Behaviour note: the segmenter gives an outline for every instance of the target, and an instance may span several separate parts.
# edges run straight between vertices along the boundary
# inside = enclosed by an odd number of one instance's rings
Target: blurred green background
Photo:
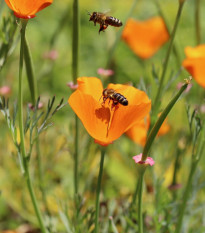
[[[66,103],[72,91],[65,84],[72,80],[72,1],[65,0],[61,1],[54,0],[53,5],[38,13],[34,19],[29,20],[26,33],[32,54],[35,73],[38,83],[39,94],[45,107],[48,100],[55,95],[58,102],[63,96]],[[55,124],[40,136],[40,140],[45,186],[48,196],[49,209],[53,216],[52,221],[57,223],[56,229],[63,229],[58,213],[62,206],[68,206],[69,211],[72,215],[73,181],[73,166],[74,114],[68,104],[55,115],[51,122]],[[27,221],[36,224],[36,219],[33,214],[33,209],[22,177],[16,152],[3,115],[0,115],[0,188],[1,192],[0,201],[0,230],[7,229],[13,229]],[[94,27],[93,22],[89,22],[89,16],[87,12],[110,10],[109,14],[120,19],[123,23],[134,1],[128,0],[97,1],[85,0],[80,2],[80,37],[79,60],[79,76],[91,76],[100,77],[97,73],[98,68],[105,68],[110,56],[109,52],[114,43],[119,29],[110,27],[103,33],[98,34],[99,26]],[[204,103],[204,89],[193,81],[193,86],[190,92],[179,101],[167,119],[172,129],[168,134],[156,140],[151,153],[156,159],[156,164],[153,169],[148,171],[145,178],[148,187],[154,185],[157,191],[157,184],[160,183],[159,194],[162,203],[166,203],[170,195],[167,187],[171,182],[176,149],[182,142],[182,148],[189,131],[186,110],[186,103],[190,104],[192,108],[199,107]],[[120,206],[121,201],[127,204],[135,188],[137,175],[135,165],[131,158],[142,151],[141,147],[135,144],[124,135],[108,148],[105,164],[102,190],[104,200],[115,200]],[[124,42],[120,41],[117,46],[114,55],[111,68],[116,72],[111,81],[118,83],[132,82],[134,86],[144,89],[146,86],[147,93],[152,100],[155,95],[157,87],[152,75],[152,66],[161,71],[168,44],[164,45],[153,57],[147,60],[142,60],[136,56]],[[80,159],[79,163],[80,181],[80,194],[85,197],[85,206],[94,206],[94,202],[99,160],[99,152],[98,147],[80,124]],[[181,63],[184,58],[184,47],[189,46],[196,46],[195,23],[195,0],[188,0],[184,7],[176,37],[175,43]],[[12,91],[10,98],[10,109],[17,99],[19,52],[19,33],[17,32],[15,38],[16,46],[0,73],[0,86],[7,85],[11,87]],[[131,17],[140,20],[144,20],[159,14],[155,1],[145,0],[139,0]],[[163,0],[161,6],[171,29],[174,23],[178,6],[178,0]],[[162,99],[162,110],[177,90],[176,85],[190,75],[183,70],[180,75],[172,82]],[[191,151],[187,150],[183,157],[183,161],[179,179],[179,184],[185,182],[187,178],[187,167],[190,162]],[[176,56],[172,53],[166,78],[166,83],[172,74],[177,74],[181,68],[181,64],[177,61]],[[144,196],[144,209],[152,214],[155,208],[153,203],[156,196],[147,189]],[[36,172],[36,159],[34,150],[32,157],[31,169],[37,195],[41,201],[41,195],[38,189],[38,180]],[[201,0],[201,16],[202,42],[205,42],[205,35],[204,31],[205,25],[205,2]],[[0,15],[2,19],[11,13],[3,0],[0,1]],[[25,73],[24,74],[25,83],[24,87],[25,105],[31,101]],[[204,158],[195,181],[200,185],[203,181],[201,175],[204,170]],[[45,57],[50,50],[55,50],[58,56],[54,61]],[[201,204],[204,200],[204,192],[202,189],[194,201]],[[204,215],[199,216],[204,219]],[[204,113],[200,114],[204,117]]]

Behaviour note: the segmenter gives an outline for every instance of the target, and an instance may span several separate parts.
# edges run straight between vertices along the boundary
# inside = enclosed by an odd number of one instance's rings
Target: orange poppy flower
[[[205,88],[205,44],[197,46],[195,48],[189,47],[189,46],[185,48],[186,59],[184,60],[182,64],[185,69],[191,74],[198,84]]]
[[[46,7],[50,5],[53,1],[54,0],[33,0],[35,1],[29,0],[5,0],[5,1],[8,6],[14,13],[16,17],[20,18],[29,19],[35,17],[35,14]]]
[[[150,115],[147,116],[147,117],[143,119],[139,122],[138,122],[126,132],[126,135],[132,140],[136,143],[142,146],[144,146],[146,142],[147,136],[147,132],[150,126]],[[170,126],[171,125],[167,124],[167,118],[162,125],[159,131],[158,132],[157,136],[160,136],[165,134],[170,130]]]
[[[123,95],[128,101],[128,105],[124,106],[118,103],[117,105],[113,106],[112,100],[107,100],[102,104],[103,100],[100,100],[102,96],[103,88],[101,81],[95,77],[83,77],[78,79],[78,88],[70,97],[68,101],[71,107],[80,119],[88,132],[95,140],[98,143],[102,145],[107,145],[111,143],[122,135],[126,131],[131,127],[137,122],[141,120],[149,113],[151,106],[151,102],[147,96],[145,92],[139,90],[131,86],[118,84],[109,84],[108,88],[116,91]]]
[[[133,51],[135,54],[144,59],[145,59],[149,58],[155,54],[164,43],[168,41],[169,37],[169,33],[168,32],[165,24],[162,18],[157,16],[152,18],[145,21],[138,21],[133,19],[129,19],[126,24],[123,31],[122,35],[122,39],[126,42]]]

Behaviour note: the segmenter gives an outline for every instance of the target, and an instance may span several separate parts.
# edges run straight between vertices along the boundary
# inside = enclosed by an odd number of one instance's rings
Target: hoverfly
[[[96,26],[96,23],[100,24],[99,34],[102,30],[103,32],[110,24],[110,26],[119,27],[123,25],[121,21],[120,20],[116,18],[111,16],[107,16],[106,13],[95,12],[91,13],[88,12],[89,16],[90,14],[90,20],[88,21],[93,21],[95,26]]]
[[[104,89],[102,93],[103,99],[103,104],[105,103],[108,98],[110,102],[111,100],[113,103],[112,102],[112,107],[116,106],[119,103],[124,106],[127,106],[128,105],[128,101],[122,94],[118,93],[114,90],[112,89],[106,89],[108,88]]]

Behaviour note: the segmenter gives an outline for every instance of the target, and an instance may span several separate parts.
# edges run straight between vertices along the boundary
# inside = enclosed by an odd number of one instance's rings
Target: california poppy
[[[201,45],[200,45],[193,48],[188,46],[188,47],[185,48],[186,59],[184,60],[182,64],[185,69],[189,72],[199,85],[200,85],[205,88],[205,44]]]
[[[147,137],[147,133],[150,126],[150,117],[149,115],[143,119],[142,120],[138,122],[126,132],[126,135],[132,140],[136,143],[142,146],[144,146],[146,142]],[[160,129],[157,135],[160,136],[165,134],[170,130],[170,126],[171,125],[167,124],[167,120],[165,120]]]
[[[54,0],[37,0],[33,1],[29,0],[5,0],[5,1],[8,6],[14,13],[16,17],[20,18],[29,19],[35,17],[35,14],[46,7],[50,5],[53,1]]]
[[[122,34],[122,38],[128,45],[133,51],[135,54],[144,59],[145,59],[149,58],[155,54],[164,43],[168,41],[169,37],[169,33],[168,32],[165,24],[162,18],[157,16],[152,18],[145,21],[138,21],[133,19],[129,19],[126,24]]]
[[[139,90],[131,86],[118,84],[109,84],[107,88],[112,89],[121,94],[128,100],[128,105],[124,106],[120,104],[113,106],[112,100],[107,100],[103,103],[102,93],[103,91],[103,87],[101,82],[99,78],[93,77],[83,77],[78,79],[78,88],[70,97],[68,101],[71,107],[80,119],[88,132],[95,140],[98,143],[102,145],[107,145],[111,143],[122,135],[126,131],[131,127],[137,122],[141,120],[149,113],[151,106],[151,102],[145,92]]]

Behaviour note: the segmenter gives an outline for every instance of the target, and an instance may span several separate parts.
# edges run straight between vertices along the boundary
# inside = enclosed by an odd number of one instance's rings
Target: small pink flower
[[[151,157],[147,157],[145,161],[140,160],[142,159],[142,153],[140,154],[133,157],[133,158],[135,161],[135,163],[143,164],[147,164],[148,165],[153,166],[155,162],[154,161]]]
[[[74,84],[71,80],[71,82],[69,82],[68,81],[67,86],[70,87],[71,90],[76,90],[78,88],[78,84]]]
[[[187,86],[187,89],[186,87],[185,93],[188,93],[190,90],[192,86],[192,85],[190,82]],[[177,85],[177,88],[178,90],[182,88],[181,87],[185,84],[183,82],[179,82]]]
[[[35,106],[31,103],[28,103],[28,107],[33,111],[35,110]],[[38,109],[41,109],[43,107],[43,103],[41,102],[39,102],[38,105]]]
[[[0,87],[0,95],[5,96],[9,95],[11,92],[11,88],[8,86],[4,86]]]
[[[98,74],[104,76],[108,77],[109,76],[113,75],[114,73],[114,71],[110,69],[106,69],[108,70],[101,68],[100,67],[97,71]]]
[[[56,50],[52,50],[47,52],[46,52],[43,57],[46,59],[49,59],[55,61],[58,57],[58,51]]]

